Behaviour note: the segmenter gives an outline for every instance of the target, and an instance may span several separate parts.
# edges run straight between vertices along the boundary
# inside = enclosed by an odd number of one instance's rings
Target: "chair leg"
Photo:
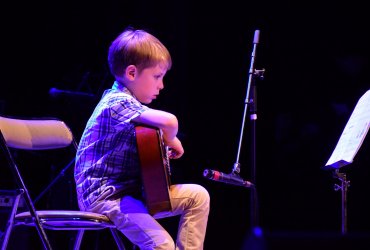
[[[75,241],[74,246],[74,250],[79,250],[81,245],[82,239],[84,234],[84,230],[78,230]]]
[[[47,250],[51,250],[52,248],[45,232],[45,231],[42,226],[39,218],[36,212],[36,210],[31,199],[28,191],[24,183],[17,166],[8,147],[4,146],[6,145],[5,139],[0,131],[0,135],[1,147],[5,150],[6,154],[5,155],[8,161],[11,166],[11,169],[16,179],[17,183],[21,190],[23,190],[23,197],[32,216],[35,224],[35,226],[43,244],[45,249]]]
[[[116,228],[110,228],[110,230],[114,238],[119,250],[124,250],[126,249],[118,231]]]
[[[6,229],[4,236],[3,242],[1,248],[1,250],[5,250],[7,247],[8,242],[12,231],[14,222],[14,218],[16,214],[20,199],[23,193],[23,190],[21,189],[16,191],[19,193],[15,196],[15,198],[12,209],[11,214],[10,214]]]

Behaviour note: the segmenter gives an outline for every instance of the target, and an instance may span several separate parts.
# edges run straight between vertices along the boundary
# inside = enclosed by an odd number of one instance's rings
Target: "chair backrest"
[[[0,116],[0,130],[8,147],[20,149],[33,150],[37,150],[54,149],[66,147],[74,143],[76,147],[76,143],[74,140],[73,135],[69,127],[62,121],[54,118],[36,119],[24,119],[4,117]]]

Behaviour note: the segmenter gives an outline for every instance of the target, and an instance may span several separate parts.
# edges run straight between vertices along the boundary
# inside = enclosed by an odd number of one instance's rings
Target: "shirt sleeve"
[[[112,118],[120,122],[128,123],[132,121],[131,120],[135,118],[141,114],[145,111],[149,109],[148,107],[142,104],[133,97],[128,95],[124,95],[126,96],[120,100],[121,101],[115,103],[115,105],[111,106],[111,110],[110,110]]]

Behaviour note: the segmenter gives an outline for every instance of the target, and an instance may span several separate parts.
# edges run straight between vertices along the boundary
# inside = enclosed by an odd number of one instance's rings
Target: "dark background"
[[[174,182],[192,182],[201,184],[209,190],[212,199],[205,249],[241,249],[247,243],[251,224],[251,189],[211,181],[202,177],[203,170],[207,168],[230,174],[236,159],[246,95],[254,32],[260,29],[260,38],[255,59],[255,69],[266,69],[264,81],[257,81],[256,162],[256,183],[258,195],[259,224],[266,235],[283,232],[322,235],[341,233],[341,191],[334,192],[334,184],[340,184],[330,171],[323,170],[358,100],[369,88],[370,33],[368,28],[369,18],[365,5],[354,1],[340,2],[234,1],[221,2],[181,1],[64,1],[41,2],[18,2],[4,4],[1,11],[1,57],[0,110],[2,114],[13,116],[55,116],[67,121],[78,139],[86,122],[104,89],[111,87],[113,80],[109,73],[106,61],[109,44],[126,26],[144,29],[156,36],[167,46],[173,56],[173,67],[165,78],[165,88],[160,97],[150,106],[174,113],[180,120],[180,136],[185,148],[184,158],[172,162]],[[368,183],[370,142],[366,139],[353,163],[343,169],[351,183],[348,194],[348,233],[369,237],[370,226],[369,201],[370,187]],[[47,160],[34,171],[25,171],[25,178],[34,198],[59,170],[52,168]],[[247,114],[240,157],[241,175],[246,181],[251,179],[251,122]],[[62,182],[59,193],[68,193],[74,184]],[[51,88],[76,92],[71,95],[49,93]],[[50,198],[39,206],[53,206],[54,199]],[[174,222],[167,225],[172,233],[177,229]],[[92,97],[82,96],[78,92],[89,93]],[[1,182],[7,185],[8,178]]]

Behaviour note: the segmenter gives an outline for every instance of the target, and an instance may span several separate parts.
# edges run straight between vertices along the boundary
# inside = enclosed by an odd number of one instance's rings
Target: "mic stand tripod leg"
[[[35,204],[51,189],[61,178],[65,176],[66,171],[72,166],[74,166],[73,164],[75,161],[75,159],[72,159],[60,172],[48,185],[34,200],[34,204]]]

